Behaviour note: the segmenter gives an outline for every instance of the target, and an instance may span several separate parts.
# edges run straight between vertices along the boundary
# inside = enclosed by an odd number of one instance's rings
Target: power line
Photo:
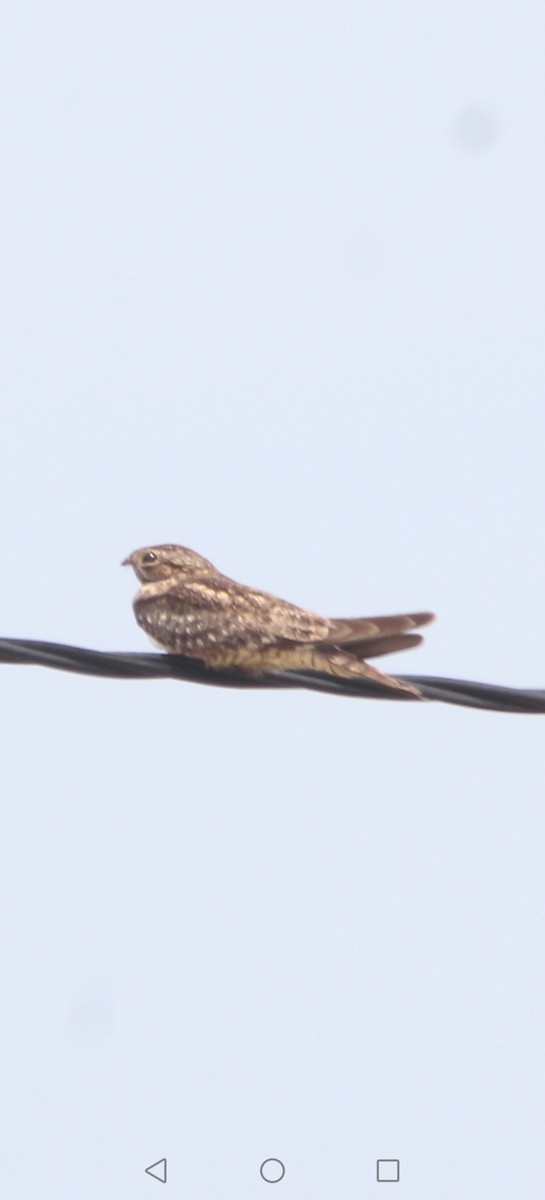
[[[302,688],[356,698],[383,699],[412,702],[415,698],[406,692],[396,691],[364,679],[347,680],[315,672],[305,671],[273,672],[258,678],[247,677],[239,668],[211,670],[198,660],[177,655],[97,651],[55,643],[24,639],[0,639],[0,663],[37,665],[80,674],[109,678],[127,679],[166,678],[212,686],[249,689]],[[545,713],[545,690],[517,689],[494,685],[437,677],[405,675],[395,677],[417,686],[426,700],[488,710],[523,713]]]

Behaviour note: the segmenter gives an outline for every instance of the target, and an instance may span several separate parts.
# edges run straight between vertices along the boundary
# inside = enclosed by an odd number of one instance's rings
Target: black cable
[[[436,677],[411,676],[398,677],[419,687],[426,699],[442,701],[448,703],[499,711],[526,713],[545,713],[545,689],[517,689],[498,685]]]
[[[213,686],[248,689],[303,688],[352,697],[410,701],[414,699],[408,692],[396,691],[365,679],[347,680],[311,671],[273,672],[259,678],[250,678],[238,669],[210,670],[199,660],[176,655],[104,652],[54,643],[23,639],[0,639],[0,662],[38,665],[77,673],[110,678],[169,678]],[[426,700],[497,711],[527,713],[545,713],[545,690],[514,689],[497,685],[435,677],[409,675],[395,677],[417,686]]]

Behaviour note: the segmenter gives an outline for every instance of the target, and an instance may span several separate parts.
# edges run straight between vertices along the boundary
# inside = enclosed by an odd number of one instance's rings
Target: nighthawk
[[[137,549],[122,564],[131,565],[142,585],[134,600],[134,610],[137,622],[158,648],[167,652],[201,660],[210,670],[234,668],[251,677],[277,672],[304,671],[336,676],[347,679],[364,678],[388,688],[423,698],[417,686],[391,677],[365,660],[418,645],[423,639],[414,630],[430,622],[435,614],[426,612],[367,618],[327,618],[296,606],[275,596],[239,583],[224,575],[198,553],[178,545],[168,544]]]

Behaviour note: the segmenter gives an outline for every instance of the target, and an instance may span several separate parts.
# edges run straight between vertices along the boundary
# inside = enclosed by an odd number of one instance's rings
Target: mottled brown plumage
[[[269,594],[238,583],[219,572],[210,562],[191,550],[175,545],[160,545],[137,550],[126,559],[124,565],[131,565],[142,585],[134,600],[134,609],[137,622],[159,648],[168,652],[200,659],[211,668],[237,667],[254,676],[270,671],[309,670],[350,678],[365,677],[387,687],[410,692],[421,699],[417,688],[389,676],[362,660],[418,645],[424,639],[412,631],[433,619],[433,613],[421,613],[371,618],[325,618]]]

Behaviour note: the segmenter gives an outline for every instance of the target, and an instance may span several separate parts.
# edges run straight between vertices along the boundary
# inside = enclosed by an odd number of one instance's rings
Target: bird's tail
[[[424,699],[422,692],[416,686],[389,675],[353,654],[344,652],[337,649],[328,650],[319,646],[305,648],[306,654],[301,654],[299,648],[300,668],[331,675],[350,680],[364,679],[377,684],[386,689],[407,693],[420,700]],[[305,657],[308,661],[304,662]]]

